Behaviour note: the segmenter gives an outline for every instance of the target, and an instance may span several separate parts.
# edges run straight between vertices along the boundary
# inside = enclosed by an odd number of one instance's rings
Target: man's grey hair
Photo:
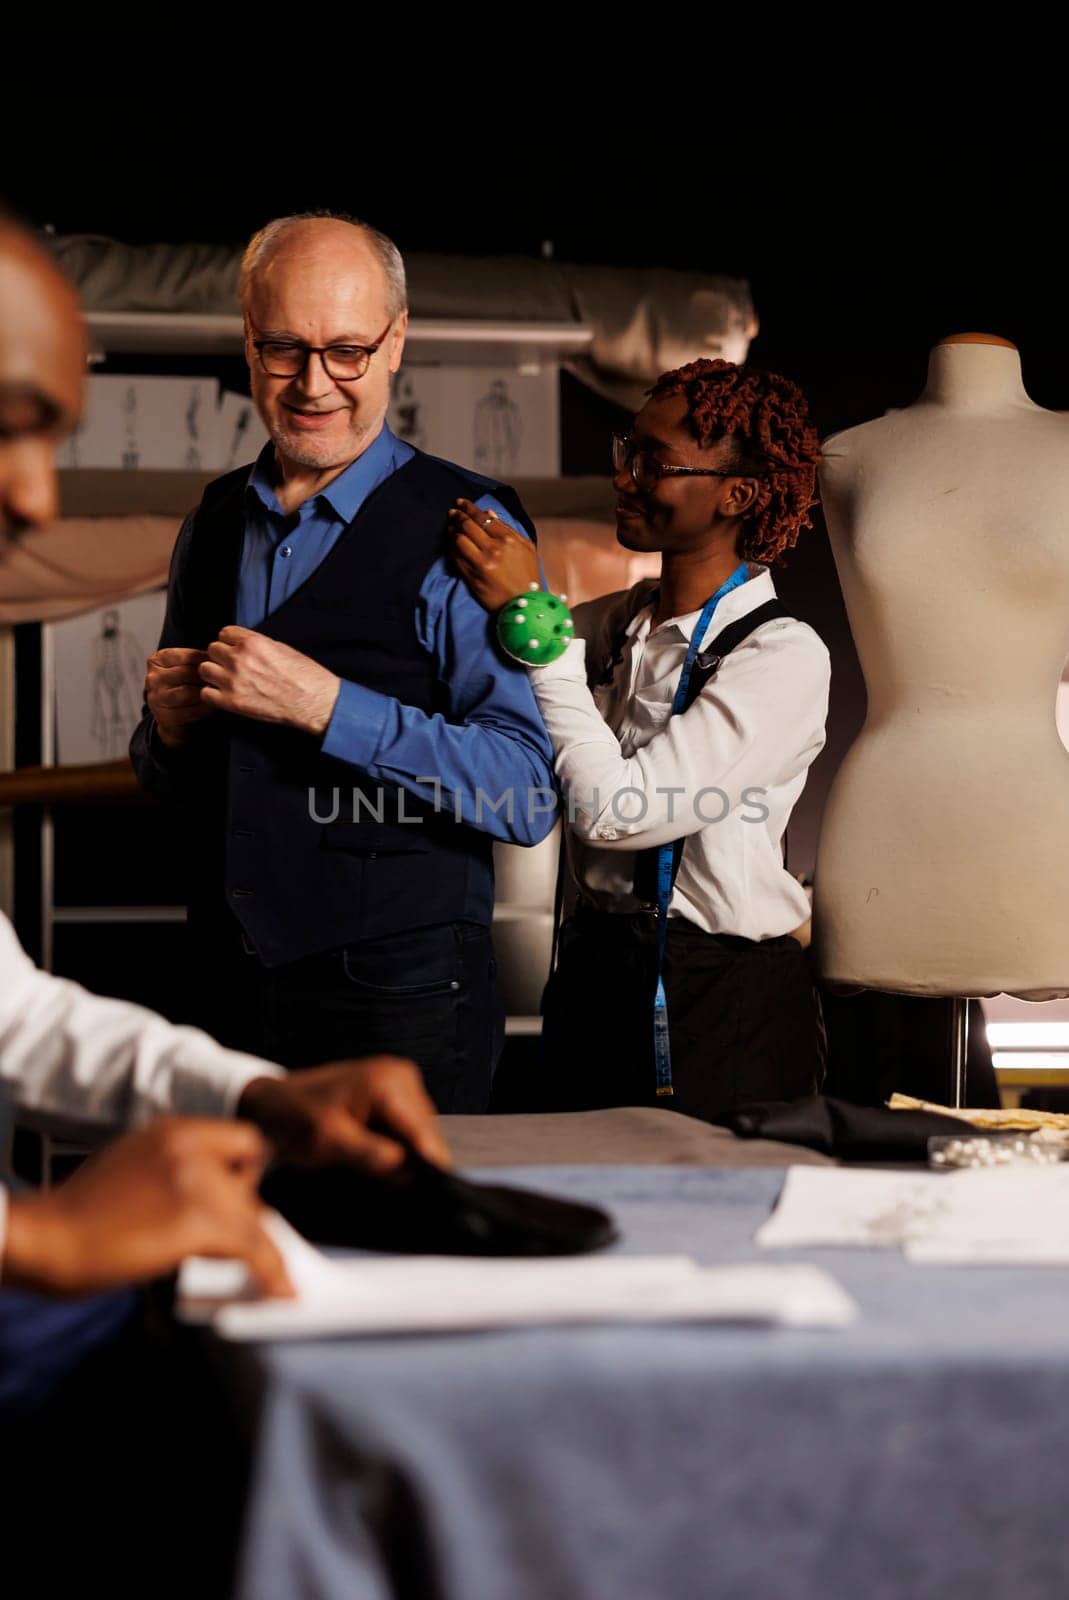
[[[240,270],[239,291],[242,310],[247,308],[250,286],[255,273],[276,251],[285,235],[294,225],[308,220],[327,219],[349,224],[361,232],[383,267],[387,283],[388,311],[393,322],[407,306],[407,290],[404,263],[399,250],[389,237],[369,224],[349,214],[326,210],[316,210],[273,219],[251,237],[244,253]]]

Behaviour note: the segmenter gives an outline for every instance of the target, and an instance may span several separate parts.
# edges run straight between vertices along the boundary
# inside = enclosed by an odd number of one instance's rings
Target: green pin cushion
[[[514,597],[501,608],[497,617],[497,633],[502,649],[512,658],[529,666],[541,666],[556,660],[563,654],[574,635],[574,625],[570,612],[561,598],[540,590],[534,590],[526,594]]]

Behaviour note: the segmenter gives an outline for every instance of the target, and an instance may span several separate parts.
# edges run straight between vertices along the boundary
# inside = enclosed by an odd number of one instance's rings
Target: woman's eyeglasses
[[[670,476],[716,476],[725,478],[743,476],[751,476],[734,469],[716,469],[669,465],[658,460],[647,450],[636,447],[633,437],[629,434],[614,433],[612,437],[612,457],[614,472],[629,469],[632,480],[641,492],[651,492],[662,478]]]

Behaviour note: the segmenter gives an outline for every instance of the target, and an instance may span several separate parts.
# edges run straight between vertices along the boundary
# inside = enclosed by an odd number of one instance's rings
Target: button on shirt
[[[784,868],[780,842],[810,765],[824,745],[830,674],[828,650],[813,629],[792,618],[764,622],[730,653],[687,712],[669,715],[698,611],[652,626],[654,581],[646,580],[633,588],[575,608],[576,637],[560,660],[531,672],[535,693],[553,743],[557,773],[567,794],[572,868],[584,899],[604,910],[633,911],[640,905],[633,893],[636,851],[687,837],[668,911],[705,929],[759,940],[792,932],[810,917],[807,894]],[[768,570],[751,563],[748,580],[720,600],[702,644],[710,644],[726,626],[776,596]],[[619,656],[605,685],[596,685],[617,644]]]

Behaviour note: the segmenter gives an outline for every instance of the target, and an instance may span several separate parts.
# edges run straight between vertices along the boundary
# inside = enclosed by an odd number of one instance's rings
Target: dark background
[[[624,266],[665,266],[738,275],[750,280],[763,326],[753,359],[788,370],[810,393],[825,433],[907,401],[921,385],[924,353],[938,337],[968,328],[1001,333],[1021,346],[1030,393],[1043,405],[1069,404],[1069,328],[1065,312],[1064,175],[1037,167],[1033,151],[1016,165],[1005,148],[989,168],[972,136],[965,165],[943,148],[846,164],[851,136],[843,129],[835,162],[806,168],[802,160],[748,173],[742,158],[720,162],[670,149],[663,159],[629,157],[598,141],[584,140],[564,154],[517,149],[507,174],[494,164],[494,151],[444,135],[440,153],[425,148],[407,158],[392,149],[360,149],[351,162],[297,161],[301,176],[269,174],[271,148],[257,154],[252,131],[236,153],[222,132],[213,162],[208,146],[147,152],[151,177],[140,176],[130,147],[87,134],[88,149],[69,148],[62,163],[12,164],[0,189],[28,218],[62,233],[99,232],[134,243],[199,239],[240,244],[269,217],[322,206],[350,211],[384,229],[405,250],[538,257],[549,240],[557,260]]]

